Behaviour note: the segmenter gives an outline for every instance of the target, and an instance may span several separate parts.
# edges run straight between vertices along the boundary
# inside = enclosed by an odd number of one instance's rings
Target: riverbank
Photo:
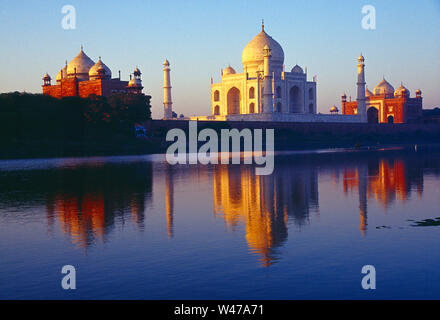
[[[404,145],[408,146],[436,144],[440,142],[440,124],[377,124],[299,123],[228,122],[197,121],[198,131],[208,128],[213,129],[219,133],[223,129],[275,129],[275,150],[304,150],[341,148],[370,150],[389,146]],[[113,137],[88,138],[80,139],[61,139],[57,137],[50,139],[28,139],[0,140],[0,159],[48,158],[71,157],[134,155],[164,153],[172,142],[166,142],[166,134],[170,129],[178,128],[188,132],[188,121],[182,120],[167,121],[159,120],[152,120],[144,123],[146,130],[146,137],[137,138],[129,136],[118,135]]]

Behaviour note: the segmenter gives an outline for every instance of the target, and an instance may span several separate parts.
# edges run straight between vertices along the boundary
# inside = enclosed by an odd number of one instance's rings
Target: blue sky
[[[171,62],[174,110],[185,115],[204,115],[210,113],[210,77],[219,82],[221,68],[231,64],[238,72],[242,71],[241,54],[244,47],[260,30],[262,17],[265,21],[265,30],[284,48],[286,71],[297,64],[308,68],[309,78],[316,74],[318,81],[318,111],[326,113],[332,104],[339,105],[342,91],[355,98],[356,58],[362,52],[366,59],[366,81],[371,90],[384,76],[396,89],[402,82],[412,93],[419,88],[423,91],[424,107],[440,106],[440,0],[410,1],[401,0],[363,1],[350,0],[328,1],[311,0],[307,1],[247,1],[243,0],[227,1],[54,1],[10,1],[0,0],[0,36],[1,40],[0,61],[0,92],[18,91],[41,92],[42,76],[46,71],[54,78],[66,59],[70,61],[78,52],[82,43],[85,52],[96,61],[99,55],[116,76],[119,69],[126,80],[137,65],[141,69],[146,93],[152,95],[153,117],[162,117],[162,64],[165,58]],[[71,3],[77,10],[76,30],[63,30],[61,7]],[[362,7],[368,3],[376,7],[376,30],[361,29]]]

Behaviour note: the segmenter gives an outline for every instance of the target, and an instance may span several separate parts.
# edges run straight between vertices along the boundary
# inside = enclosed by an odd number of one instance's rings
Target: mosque
[[[230,66],[221,71],[221,83],[214,83],[211,78],[211,116],[203,116],[191,117],[192,120],[243,121],[281,121],[304,122],[362,122],[358,115],[341,115],[317,114],[317,87],[316,76],[312,81],[308,81],[307,74],[299,65],[295,65],[290,72],[285,70],[284,59],[284,51],[279,43],[266,33],[263,23],[261,31],[246,46],[242,53],[243,73],[237,73],[235,69]]]
[[[419,121],[422,117],[422,93],[420,89],[415,90],[415,97],[410,98],[410,91],[401,83],[400,87],[395,90],[391,84],[383,78],[381,82],[376,86],[372,92],[365,86],[363,97],[366,111],[366,115],[368,123],[414,123]],[[345,93],[341,96],[342,113],[346,115],[354,115],[358,114],[358,101],[347,101],[347,97]],[[363,61],[362,55],[359,59]]]
[[[112,78],[112,72],[102,61],[100,56],[96,63],[84,53],[82,45],[81,49],[77,56],[62,68],[56,76],[56,84],[52,85],[50,75],[46,73],[43,78],[43,94],[59,98],[70,96],[77,96],[85,98],[92,94],[100,96],[109,96],[113,93],[117,92],[122,93],[126,93],[141,94],[143,89],[141,77],[141,71],[136,67],[132,75],[130,75],[130,81],[122,81],[120,75],[116,78]]]

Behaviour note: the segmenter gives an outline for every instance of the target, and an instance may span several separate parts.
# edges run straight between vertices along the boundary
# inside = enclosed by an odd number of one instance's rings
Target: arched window
[[[314,93],[313,88],[310,88],[309,91],[309,100],[313,100],[314,98]]]
[[[253,103],[251,103],[249,107],[249,113],[255,113],[255,104]]]
[[[220,99],[219,92],[217,89],[214,93],[214,101],[219,101]]]
[[[282,106],[281,102],[278,102],[276,107],[276,111],[280,113],[282,112]]]
[[[214,115],[220,115],[220,108],[217,104],[214,108]]]
[[[378,123],[378,113],[379,115],[378,109],[377,109],[374,107],[370,107],[367,111],[368,123]]]
[[[391,124],[394,123],[394,117],[392,116],[388,116],[387,120],[389,121],[387,122]]]
[[[294,86],[290,89],[289,98],[289,112],[292,113],[303,113],[303,109],[301,91],[298,86]]]
[[[227,114],[240,114],[241,109],[240,106],[240,100],[241,100],[239,88],[234,87],[229,90],[229,91],[227,95]]]
[[[255,91],[254,87],[251,87],[249,90],[249,99],[254,99],[255,97]]]
[[[276,98],[281,98],[281,87],[277,87],[276,90]]]

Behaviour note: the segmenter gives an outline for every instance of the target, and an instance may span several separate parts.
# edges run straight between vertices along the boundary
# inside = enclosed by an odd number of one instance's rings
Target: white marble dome
[[[374,88],[374,94],[377,95],[393,95],[395,90],[393,86],[383,78],[381,82]]]
[[[242,61],[244,69],[248,68],[253,69],[257,68],[264,63],[264,52],[263,50],[266,45],[271,49],[271,62],[274,66],[278,66],[282,67],[284,60],[284,53],[281,45],[265,32],[263,27],[263,30],[248,43],[244,49],[242,53]]]
[[[229,66],[223,70],[223,75],[234,74],[236,74],[236,71],[230,66]]]
[[[67,74],[70,78],[71,77],[75,76],[75,70],[76,68],[76,73],[78,78],[82,80],[87,80],[89,71],[95,64],[93,60],[91,59],[84,53],[82,47],[81,50],[79,54],[71,61],[70,62],[67,67]]]
[[[99,69],[103,69],[105,71],[104,76],[105,79],[111,79],[112,74],[110,69],[102,62],[101,58],[99,58],[99,60],[90,68],[89,73],[89,77],[91,80],[94,79],[98,78],[99,74]]]

